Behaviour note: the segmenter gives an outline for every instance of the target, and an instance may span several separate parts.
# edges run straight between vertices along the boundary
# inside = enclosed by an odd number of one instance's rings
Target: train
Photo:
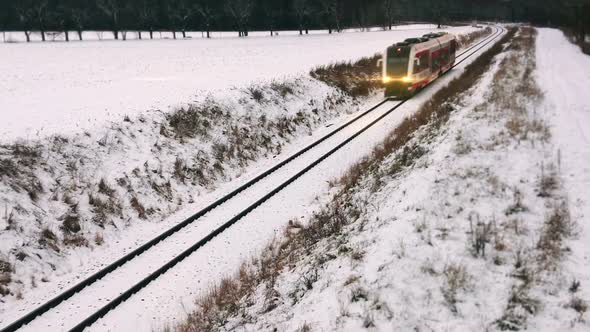
[[[383,58],[378,61],[378,65],[382,67],[382,80],[385,87],[385,97],[404,99],[408,98],[427,85],[452,68],[455,62],[458,42],[455,36],[444,32],[439,33],[434,33],[426,34],[418,38],[409,38],[401,42],[396,43],[388,47],[383,54]]]

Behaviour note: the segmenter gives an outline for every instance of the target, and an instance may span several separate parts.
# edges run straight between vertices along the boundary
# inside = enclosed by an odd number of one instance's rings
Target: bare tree
[[[386,19],[386,23],[390,31],[391,30],[394,22],[395,6],[395,0],[383,0],[382,7],[382,9]]]
[[[243,37],[248,37],[248,26],[250,18],[252,14],[253,8],[253,0],[228,0],[225,5],[225,9],[231,18],[235,20],[238,30],[240,37],[245,36]]]
[[[20,23],[24,33],[25,33],[27,42],[31,41],[30,37],[32,29],[32,23],[34,18],[34,14],[31,8],[31,3],[28,1],[17,1],[15,8]]]
[[[432,11],[432,14],[437,24],[437,28],[441,28],[449,7],[447,0],[432,0],[432,1],[429,5]]]
[[[46,41],[45,31],[45,27],[47,16],[48,0],[34,0],[31,9],[32,9],[34,16],[39,28],[40,34],[41,32],[42,41]]]
[[[88,19],[88,11],[87,7],[83,6],[76,6],[72,7],[71,11],[71,15],[72,23],[78,35],[78,38],[81,42],[83,39],[83,32],[86,23]]]
[[[73,16],[74,8],[73,4],[69,1],[65,1],[59,3],[55,10],[50,13],[51,21],[60,27],[64,35],[66,43],[70,41],[69,34],[73,21]]]
[[[369,16],[368,9],[368,5],[366,0],[359,0],[358,3],[357,11],[357,15],[358,23],[361,29],[361,31],[365,31],[368,27],[368,14]]]
[[[106,15],[108,16],[111,22],[111,29],[114,37],[117,41],[119,38],[119,19],[122,8],[121,0],[98,0],[97,3],[98,8]]]
[[[279,3],[275,0],[261,0],[258,5],[262,7],[264,14],[264,21],[267,27],[270,32],[271,37],[275,35],[275,31],[276,29],[277,23],[282,15],[282,9]],[[279,6],[276,5],[279,4]]]
[[[141,29],[146,28],[149,32],[150,39],[153,39],[153,34],[155,18],[156,13],[154,9],[147,0],[140,0],[138,7],[138,17],[139,21],[138,34],[138,38],[142,40],[142,33]]]
[[[308,21],[311,14],[311,9],[310,4],[308,0],[294,0],[293,7],[297,21],[298,26],[299,30],[299,34],[302,35],[304,29],[306,34],[310,33],[309,32],[308,27]]]
[[[169,8],[173,34],[176,40],[176,28],[180,28],[183,38],[186,38],[186,29],[190,19],[194,13],[194,7],[188,4],[187,4],[186,0],[177,0],[172,2]]]
[[[201,3],[202,4],[198,4],[195,8],[196,11],[199,15],[200,16],[203,28],[206,32],[206,37],[210,39],[210,33],[211,25],[216,16],[215,17],[215,13],[213,9],[210,5]]]
[[[326,17],[326,21],[330,35],[335,27],[336,32],[341,32],[342,8],[342,4],[341,0],[321,0],[320,2],[322,15]]]

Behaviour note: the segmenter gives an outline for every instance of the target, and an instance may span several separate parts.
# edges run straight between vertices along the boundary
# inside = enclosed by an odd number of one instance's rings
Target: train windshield
[[[408,74],[409,54],[409,47],[390,47],[387,51],[387,75],[391,77],[405,76]]]

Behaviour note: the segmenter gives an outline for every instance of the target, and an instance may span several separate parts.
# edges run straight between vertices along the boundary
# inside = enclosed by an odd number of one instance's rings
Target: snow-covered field
[[[333,61],[352,60],[381,51],[386,45],[436,30],[430,25],[399,26],[393,31],[355,32],[327,35],[292,36],[177,40],[110,41],[58,43],[0,43],[0,70],[2,77],[0,84],[0,110],[2,117],[0,124],[0,142],[17,138],[34,139],[41,136],[79,132],[102,126],[107,122],[120,120],[125,115],[133,115],[150,109],[163,110],[190,102],[207,91],[223,89],[233,86],[243,86],[254,81],[268,80],[307,73],[313,66],[326,64]],[[472,31],[472,27],[453,27],[444,30],[457,34]]]
[[[537,74],[546,99],[543,111],[549,116],[556,149],[560,159],[560,166],[565,189],[568,196],[572,216],[581,226],[577,239],[568,244],[572,247],[572,256],[566,262],[567,272],[573,274],[584,286],[581,291],[585,300],[590,301],[590,100],[587,95],[590,87],[590,56],[583,54],[579,48],[568,41],[561,31],[553,29],[540,29],[537,44],[537,60],[538,70]],[[563,59],[569,59],[562,64],[555,66]]]

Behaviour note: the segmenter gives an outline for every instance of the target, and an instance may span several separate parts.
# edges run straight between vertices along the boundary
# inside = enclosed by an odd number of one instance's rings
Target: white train
[[[418,38],[409,38],[402,42],[397,43],[387,48],[383,55],[383,59],[378,63],[382,66],[383,74],[383,82],[385,86],[385,97],[391,97],[406,98],[412,95],[417,91],[436,79],[441,75],[452,68],[455,61],[457,45],[457,41],[454,35],[446,33],[431,33]]]

